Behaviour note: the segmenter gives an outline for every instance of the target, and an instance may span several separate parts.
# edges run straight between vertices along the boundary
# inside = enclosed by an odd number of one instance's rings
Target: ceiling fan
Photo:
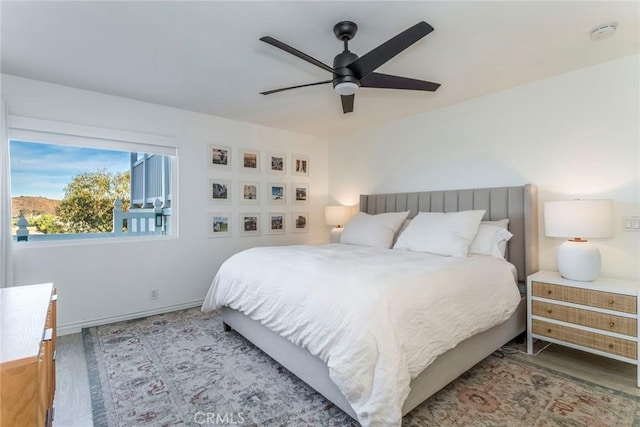
[[[344,43],[344,51],[334,58],[333,68],[310,56],[280,41],[268,36],[259,39],[264,42],[283,50],[297,57],[332,73],[333,79],[324,81],[300,85],[261,92],[263,96],[287,90],[323,84],[332,83],[335,91],[341,96],[343,110],[345,114],[353,111],[354,100],[355,94],[360,87],[411,90],[434,91],[441,87],[438,83],[373,72],[379,67],[422,38],[432,32],[434,28],[427,23],[422,21],[397,35],[361,57],[349,51],[347,42],[354,37],[357,31],[357,25],[350,21],[342,21],[335,25],[333,30],[336,37]]]

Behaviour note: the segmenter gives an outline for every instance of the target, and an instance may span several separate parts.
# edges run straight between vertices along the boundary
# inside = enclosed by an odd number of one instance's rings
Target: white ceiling
[[[591,65],[640,51],[639,2],[528,1],[497,2],[471,1],[374,2],[368,1],[340,2],[24,2],[1,2],[1,72],[60,84],[326,137],[389,121]],[[354,113],[343,115],[340,101],[330,84],[293,90],[267,96],[258,95],[260,91],[330,79],[331,74],[258,40],[268,34],[330,65],[343,46],[331,32],[335,23],[352,19],[360,28],[349,49],[360,56],[423,19],[436,30],[380,68],[380,72],[439,82],[443,85],[436,93],[362,88],[356,96]],[[593,42],[588,35],[595,26],[612,22],[618,23],[618,32],[611,38]]]

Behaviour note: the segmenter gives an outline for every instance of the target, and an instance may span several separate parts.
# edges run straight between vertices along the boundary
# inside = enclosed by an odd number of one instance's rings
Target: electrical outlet
[[[632,232],[640,232],[640,216],[632,216],[628,217],[623,217],[622,220],[622,229],[623,231]]]
[[[153,289],[152,291],[151,289],[150,298],[152,300],[158,300],[159,296],[159,289]]]

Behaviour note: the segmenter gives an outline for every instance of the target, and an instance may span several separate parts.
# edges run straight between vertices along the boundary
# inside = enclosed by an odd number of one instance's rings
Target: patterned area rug
[[[357,426],[356,422],[235,332],[223,332],[221,319],[216,315],[204,315],[196,308],[126,322],[122,322],[83,330],[90,377],[95,426],[180,426],[225,424],[271,426]],[[403,418],[404,426],[640,426],[640,410],[638,398],[510,358],[490,356]]]

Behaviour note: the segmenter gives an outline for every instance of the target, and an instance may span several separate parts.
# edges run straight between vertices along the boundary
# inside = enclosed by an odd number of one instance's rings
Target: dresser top
[[[53,290],[53,283],[35,285],[0,288],[0,364],[8,363],[15,364],[31,362],[37,359],[43,337],[47,313]]]
[[[636,295],[640,289],[640,281],[616,279],[614,278],[600,277],[593,281],[576,281],[563,278],[559,272],[551,271],[540,271],[527,277],[529,281],[536,281],[585,289],[621,293],[631,295]]]

